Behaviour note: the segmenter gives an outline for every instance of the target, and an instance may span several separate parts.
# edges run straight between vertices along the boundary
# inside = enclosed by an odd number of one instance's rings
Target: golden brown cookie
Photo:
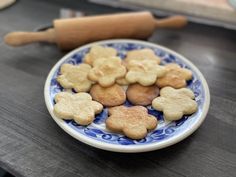
[[[179,89],[175,89],[171,87],[165,87],[161,89],[160,93],[160,97],[155,98],[152,103],[153,108],[159,111],[162,111],[165,119],[170,121],[174,120],[178,120],[182,118],[184,114],[185,115],[189,115],[192,114],[197,111],[197,104],[195,100],[192,100],[195,98],[194,94],[190,89],[184,88]]]
[[[139,84],[131,84],[133,85],[129,85],[129,86],[126,93],[127,93],[127,97],[130,102],[135,105],[140,105],[144,106],[149,105],[151,104],[153,99],[157,97],[159,94],[159,89],[156,85],[148,86],[143,86]]]
[[[158,64],[160,63],[161,59],[156,55],[155,54],[153,50],[149,49],[145,48],[147,49],[144,49],[134,50],[127,52],[126,59],[125,57],[124,61],[127,65],[132,60],[140,61],[147,60],[152,60],[156,62]]]
[[[98,59],[101,58],[107,58],[112,57],[117,55],[117,51],[113,48],[109,47],[105,47],[97,45],[93,45],[95,46],[92,46],[88,54],[87,53],[84,59],[84,62],[88,64],[93,65],[93,62]]]
[[[93,85],[90,91],[90,93],[93,99],[99,102],[105,106],[116,106],[120,105],[124,103],[126,99],[126,95],[125,92],[122,87],[116,84],[113,85],[109,87],[104,88],[98,84],[94,85]]]
[[[151,60],[147,60],[139,61],[133,60],[129,63],[128,70],[128,71],[125,78],[130,83],[138,83],[144,86],[148,86],[152,85],[156,82],[157,78],[162,77],[165,75],[166,71],[165,67],[163,66],[158,65],[155,61]]]
[[[160,78],[158,78],[156,83],[160,88],[168,86],[170,86],[174,88],[182,88],[186,86],[188,84],[185,82],[192,79],[192,72],[190,70],[183,68],[182,68],[177,64],[169,64],[167,65],[166,66],[167,71],[166,75]]]
[[[66,92],[60,92],[55,96],[55,100],[56,104],[54,106],[54,112],[57,117],[63,119],[69,120],[74,119],[75,122],[81,125],[87,125],[93,122],[95,115],[101,112],[103,108],[103,106],[99,103],[95,101],[92,101],[92,97],[87,93],[81,92],[82,93],[73,94]]]
[[[122,65],[121,60],[119,57],[111,57],[109,58],[100,58],[99,60],[95,60],[95,61],[93,64],[94,66],[90,71],[88,75],[88,78],[93,81],[100,83],[98,84],[104,87],[108,87],[112,85],[116,82],[116,78],[117,79],[124,77],[126,73],[126,69],[125,66]]]
[[[128,137],[132,139],[140,139],[144,138],[147,134],[148,130],[152,130],[156,128],[157,124],[157,118],[149,114],[148,113],[146,108],[141,106],[126,107],[124,106],[117,106],[119,107],[114,107],[109,109],[109,116],[106,121],[106,127],[111,130],[117,132],[122,132]]]
[[[91,66],[87,64],[74,65],[70,64],[63,64],[60,69],[61,75],[60,74],[57,78],[57,80],[63,88],[68,89],[72,89],[72,88],[77,92],[88,92],[92,84],[92,80],[91,82],[87,77],[88,74],[91,69]]]

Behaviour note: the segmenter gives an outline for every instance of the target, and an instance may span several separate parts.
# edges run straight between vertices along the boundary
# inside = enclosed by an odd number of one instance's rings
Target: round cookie
[[[126,99],[126,95],[125,92],[122,87],[116,84],[113,85],[109,87],[103,87],[97,84],[95,85],[93,85],[90,91],[90,93],[93,99],[99,102],[105,106],[116,106],[120,105],[124,103]]]
[[[151,104],[153,99],[157,97],[159,94],[159,89],[156,85],[148,86],[143,86],[139,84],[131,84],[133,85],[129,85],[129,86],[126,93],[127,93],[127,97],[130,102],[135,105],[140,105],[144,106],[149,105]]]

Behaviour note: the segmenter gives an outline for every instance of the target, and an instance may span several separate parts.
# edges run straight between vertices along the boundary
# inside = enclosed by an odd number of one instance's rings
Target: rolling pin
[[[65,50],[69,50],[90,42],[101,40],[119,38],[124,38],[145,39],[151,36],[155,29],[160,28],[180,28],[186,25],[187,21],[185,17],[181,16],[175,16],[163,19],[155,19],[151,13],[146,11],[144,12],[135,12],[106,15],[91,16],[68,19],[62,19],[54,20],[53,25],[54,27],[42,32],[13,32],[6,35],[4,39],[5,43],[11,46],[20,46],[37,42],[41,42],[56,43],[61,49]]]

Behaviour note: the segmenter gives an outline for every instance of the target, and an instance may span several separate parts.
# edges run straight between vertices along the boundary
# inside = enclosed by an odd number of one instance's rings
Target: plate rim
[[[44,97],[47,108],[51,116],[58,125],[67,133],[79,141],[91,146],[101,149],[115,152],[132,153],[144,152],[156,150],[164,148],[172,145],[177,143],[181,141],[189,136],[198,129],[205,119],[209,109],[210,101],[210,94],[208,85],[203,75],[197,67],[190,61],[182,55],[170,49],[160,45],[150,42],[138,40],[126,39],[112,39],[110,40],[104,40],[90,43],[77,48],[73,50],[64,56],[59,60],[57,62],[51,69],[46,79],[44,87]],[[72,56],[81,50],[85,48],[90,47],[95,44],[118,43],[130,43],[128,42],[146,45],[152,47],[156,47],[166,51],[176,56],[182,60],[190,66],[196,73],[199,77],[202,83],[205,94],[205,102],[203,107],[201,116],[199,117],[198,121],[193,124],[177,136],[174,137],[162,142],[157,142],[149,144],[139,145],[119,145],[102,142],[95,140],[77,132],[77,131],[71,128],[66,124],[64,120],[57,118],[53,112],[50,105],[50,86],[51,80],[57,68],[68,58]]]

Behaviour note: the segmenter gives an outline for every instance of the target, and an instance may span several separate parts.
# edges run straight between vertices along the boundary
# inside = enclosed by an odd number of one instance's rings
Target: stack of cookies
[[[169,121],[179,120],[185,115],[190,115],[197,111],[197,104],[194,98],[194,94],[190,89],[186,88],[187,81],[192,79],[192,72],[175,64],[160,65],[161,59],[150,49],[144,49],[129,51],[126,55],[125,59],[123,60],[117,56],[117,52],[114,48],[98,46],[93,46],[84,58],[83,63],[77,65],[63,64],[60,69],[60,74],[57,79],[60,85],[66,90],[73,89],[76,93],[66,91],[59,93],[55,96],[54,114],[59,118],[72,120],[81,125],[88,125],[93,122],[95,115],[100,113],[104,106],[108,108],[109,115],[105,122],[108,129],[112,131],[122,133],[132,139],[141,139],[145,137],[149,131],[154,130],[158,125],[157,117],[149,114],[145,106],[150,106],[159,111],[163,112],[165,119]],[[127,99],[133,106],[127,107],[123,105]]]

